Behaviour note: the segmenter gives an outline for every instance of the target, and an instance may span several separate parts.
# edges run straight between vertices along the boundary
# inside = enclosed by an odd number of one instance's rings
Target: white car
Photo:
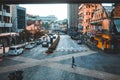
[[[42,43],[42,47],[49,47],[49,43],[46,41],[45,41]]]
[[[24,50],[22,46],[12,46],[9,48],[8,55],[17,55],[22,54]]]
[[[28,43],[25,47],[26,49],[30,49],[36,46],[37,44],[34,42],[30,42],[32,43]]]

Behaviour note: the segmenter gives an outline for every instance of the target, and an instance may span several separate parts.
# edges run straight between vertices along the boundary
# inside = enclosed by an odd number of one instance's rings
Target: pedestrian
[[[72,58],[72,68],[77,65],[75,65],[75,60],[73,55]]]

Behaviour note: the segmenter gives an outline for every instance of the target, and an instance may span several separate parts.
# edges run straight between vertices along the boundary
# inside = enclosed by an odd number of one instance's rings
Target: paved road
[[[84,45],[78,45],[76,42],[76,41],[71,40],[70,36],[65,35],[67,36],[64,35],[60,37],[62,38],[61,39],[58,46],[56,51],[59,51],[57,52],[62,51],[70,51],[79,52],[84,51],[89,49]]]
[[[7,77],[10,72],[13,72],[17,70],[23,70],[23,80],[120,80],[120,59],[120,55],[118,54],[104,54],[93,51],[87,48],[86,46],[82,45],[77,45],[77,43],[75,41],[71,40],[69,36],[65,35],[61,35],[60,43],[59,44],[56,50],[53,54],[45,54],[45,52],[47,49],[48,48],[44,48],[40,45],[30,50],[25,50],[23,54],[18,56],[8,57],[4,58],[3,62],[0,62],[0,80],[8,80],[8,78]],[[71,57],[74,56],[75,58],[75,63],[77,66],[78,67],[71,68]]]

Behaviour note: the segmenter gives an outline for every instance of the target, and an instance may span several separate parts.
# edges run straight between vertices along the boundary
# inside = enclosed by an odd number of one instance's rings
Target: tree
[[[50,27],[50,24],[49,26],[48,22],[42,24],[47,31]]]
[[[39,31],[34,34],[34,39],[37,39],[41,37],[45,34],[43,31]]]
[[[25,42],[26,41],[30,41],[31,33],[29,32],[25,29],[23,31],[19,33],[19,35],[21,39],[21,40]]]

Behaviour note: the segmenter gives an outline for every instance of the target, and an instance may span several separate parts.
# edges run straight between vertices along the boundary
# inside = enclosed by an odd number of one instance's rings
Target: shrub
[[[48,49],[46,52],[46,53],[50,54],[48,53],[53,53],[57,46],[59,42],[60,38],[60,36],[57,37],[57,38],[53,43]]]

